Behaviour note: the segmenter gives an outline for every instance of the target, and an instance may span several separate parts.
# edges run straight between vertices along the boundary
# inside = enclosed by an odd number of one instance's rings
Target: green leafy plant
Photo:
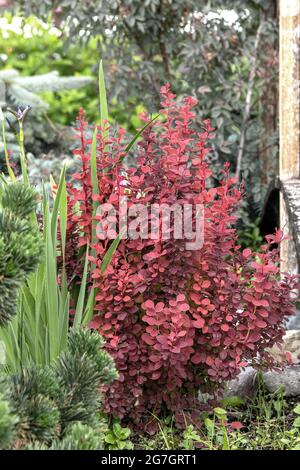
[[[299,404],[294,408],[293,412],[294,410],[294,412],[297,416],[297,417],[293,423],[293,427],[300,428],[300,404]]]
[[[224,409],[233,408],[238,408],[244,405],[244,399],[238,396],[228,396],[221,400],[221,404]]]
[[[131,429],[124,427],[123,428],[119,422],[116,421],[112,423],[112,426],[106,431],[104,439],[107,450],[129,450],[133,449],[133,443],[129,439],[131,435]]]
[[[150,431],[150,433],[144,434],[139,434],[137,440],[135,437],[135,449],[152,450],[177,450],[183,448],[182,443],[182,430],[180,430],[176,427],[175,422],[174,416],[168,414],[162,418],[152,414],[154,420],[158,425],[158,431],[154,433]],[[148,427],[151,431],[152,426]]]
[[[300,412],[299,405],[292,409],[289,401],[284,395],[284,391],[280,389],[274,393],[270,394],[266,392],[263,381],[258,373],[258,394],[252,402],[245,403],[242,407],[238,406],[238,411],[234,408],[230,407],[227,413],[230,417],[238,415],[244,426],[235,427],[236,423],[232,422],[226,427],[229,431],[227,435],[230,449],[235,450],[239,449],[246,450],[288,450],[300,448],[300,442],[299,423],[298,416]],[[221,440],[217,447],[219,449],[223,442]],[[220,427],[220,423],[216,423],[216,428]],[[220,429],[216,432],[220,434]]]
[[[205,420],[205,426],[207,430],[208,443],[209,449],[213,449],[217,445],[223,450],[230,450],[230,446],[227,427],[227,412],[222,408],[218,407],[214,409],[213,419],[207,418]],[[217,426],[216,421],[219,421]]]
[[[230,433],[230,445],[233,450],[239,449],[248,450],[300,450],[300,437],[298,416],[294,417],[299,411],[297,406],[289,412],[287,412],[288,403],[280,397],[277,398],[272,396],[264,396],[265,403],[262,407],[262,396],[260,399],[260,405],[255,409],[250,405],[245,409],[243,421],[247,423],[245,431]]]
[[[244,224],[240,231],[238,231],[239,242],[243,248],[250,248],[255,251],[260,251],[263,244],[263,238],[260,232],[259,225],[260,219],[256,218],[253,222],[248,221],[248,222]]]
[[[204,444],[205,440],[201,439],[199,434],[195,428],[192,424],[191,424],[186,427],[186,428],[183,434],[183,442],[182,440],[183,449],[188,450],[193,450],[195,449],[195,445],[200,444]]]
[[[62,440],[57,440],[52,443],[50,450],[99,450],[103,449],[103,441],[102,432],[101,428],[95,429],[88,425],[78,422],[71,425],[67,430]]]
[[[136,449],[163,450],[196,450],[263,450],[300,450],[300,444],[300,404],[291,408],[280,392],[273,394],[261,393],[260,402],[242,403],[238,396],[225,403],[225,407],[216,407],[211,414],[202,413],[199,424],[188,423],[183,431],[172,427],[173,418],[169,416],[163,420],[159,420],[160,425],[157,433],[151,436],[138,436],[135,446]],[[237,418],[242,421],[235,421]]]
[[[30,180],[35,184],[40,183],[42,179],[47,181],[51,172],[58,179],[62,160],[66,159],[71,165],[72,149],[71,127],[81,105],[86,109],[88,117],[96,122],[98,115],[96,77],[95,57],[99,55],[99,47],[100,37],[92,38],[88,44],[77,41],[70,47],[66,49],[64,38],[48,21],[44,22],[33,16],[24,18],[14,17],[6,11],[3,15],[0,30],[0,68],[4,74],[18,73],[21,80],[38,75],[48,77],[47,81],[53,89],[56,79],[52,70],[58,71],[59,86],[69,78],[68,89],[58,89],[58,83],[56,91],[41,91],[35,96],[44,103],[42,108],[34,108],[26,124],[26,146],[30,156],[29,172]],[[131,107],[130,113],[118,99],[114,98],[111,109],[111,117],[124,127],[133,132],[142,125],[138,115],[146,109],[130,97],[126,97],[126,108]],[[7,144],[12,152],[18,150],[14,134],[7,129]],[[7,104],[12,107],[13,103],[4,91],[4,82],[0,92],[7,99],[2,99],[2,107]],[[71,89],[72,82],[83,84],[84,80],[88,81],[93,76],[95,81],[88,83],[80,88]],[[3,139],[0,138],[0,169],[3,152]],[[21,104],[28,104],[22,93]],[[43,82],[38,86],[43,87]],[[46,89],[46,81],[43,88]]]
[[[294,446],[293,446],[292,450],[300,450],[300,404],[298,404],[294,409],[293,411],[297,416],[293,422],[291,432],[292,436],[296,439],[296,442],[294,442]]]

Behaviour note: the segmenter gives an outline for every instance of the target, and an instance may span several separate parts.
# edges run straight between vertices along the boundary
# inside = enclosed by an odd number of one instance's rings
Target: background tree
[[[151,112],[158,108],[159,100],[159,88],[163,82],[170,81],[175,92],[180,95],[186,93],[195,95],[199,100],[198,112],[200,121],[205,117],[210,117],[218,132],[213,154],[216,164],[228,159],[232,164],[232,170],[246,179],[246,185],[252,190],[248,202],[252,209],[256,209],[270,178],[276,173],[277,136],[276,113],[273,103],[276,97],[277,65],[277,37],[276,2],[272,0],[147,0],[143,2],[132,0],[97,1],[93,0],[72,0],[36,2],[31,0],[13,2],[26,15],[35,14],[46,19],[51,11],[53,23],[63,31],[66,43],[73,41],[77,36],[83,42],[99,36],[99,53],[106,64],[107,80],[111,102],[144,103]]]

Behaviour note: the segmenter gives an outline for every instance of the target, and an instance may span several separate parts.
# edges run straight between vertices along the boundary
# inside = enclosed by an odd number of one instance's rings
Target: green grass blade
[[[116,251],[121,240],[123,235],[121,232],[111,244],[106,253],[102,261],[100,269],[102,274],[104,274],[107,268],[110,263],[113,256]]]
[[[49,212],[46,223],[46,276],[45,280],[46,292],[47,317],[46,321],[48,326],[49,342],[49,353],[50,361],[55,360],[59,352],[58,344],[59,340],[58,330],[59,322],[58,324],[59,304],[58,294],[57,277],[56,254],[55,246],[56,238],[52,239],[51,229],[52,221],[49,220],[51,217]]]
[[[2,173],[1,172],[0,177],[1,181],[6,185],[8,184],[8,181],[6,179],[4,174]]]
[[[97,288],[92,286],[88,299],[84,313],[82,323],[83,325],[87,325],[91,320],[93,316],[94,310],[95,300],[97,292]],[[110,263],[113,256],[118,247],[124,233],[120,233],[117,237],[112,243],[106,253],[101,264],[101,268],[100,269],[102,274],[104,274],[107,268]]]
[[[17,138],[20,149],[20,157],[21,171],[23,179],[24,184],[29,186],[30,185],[28,173],[26,157],[25,149],[24,144],[24,133],[22,120],[20,120],[19,123],[19,133],[18,138]]]
[[[20,349],[18,341],[18,319],[16,315],[12,320],[5,328],[0,328],[0,338],[4,345],[6,358],[6,364],[11,372],[15,373],[19,370],[20,362]]]
[[[70,295],[68,291],[66,294],[62,292],[61,299],[60,311],[59,320],[59,330],[60,334],[59,343],[59,347],[60,351],[64,351],[65,350],[67,346],[67,342],[69,325],[69,317],[70,299]]]
[[[161,114],[158,114],[152,119],[148,122],[140,129],[129,143],[126,148],[126,152],[128,153],[129,151],[140,136],[141,136],[145,129],[151,125],[160,115]],[[119,160],[121,161],[126,157],[124,156]]]
[[[80,289],[78,297],[77,302],[74,319],[73,326],[75,328],[80,326],[82,322],[83,315],[84,303],[86,291],[87,277],[88,267],[89,245],[87,245],[85,261],[83,274],[82,277]]]
[[[62,197],[66,197],[65,188],[66,188],[65,175],[66,169],[65,164],[61,172],[60,179],[57,191],[55,198],[54,203],[51,220],[51,236],[53,241],[56,241],[57,231],[58,212],[61,205],[61,201]],[[53,247],[56,248],[56,245]]]
[[[94,130],[92,142],[91,153],[91,167],[92,183],[93,195],[98,195],[99,193],[98,179],[97,172],[97,125]],[[92,244],[94,244],[96,240],[96,230],[94,226],[95,222],[93,220],[92,222]],[[93,201],[93,217],[95,217],[97,212],[97,209],[99,205],[99,201]],[[92,251],[92,255],[95,256],[95,252],[93,248]]]
[[[97,125],[94,130],[92,141],[91,154],[91,166],[92,182],[93,194],[99,194],[98,180],[97,171]]]
[[[0,116],[2,131],[2,137],[4,149],[5,160],[8,173],[11,180],[13,183],[16,179],[16,178],[10,165],[9,161],[9,157],[7,148],[6,137],[5,124],[5,120],[3,112],[1,106],[0,108]]]
[[[95,303],[95,299],[97,291],[97,287],[96,289],[93,285],[90,291],[83,318],[82,323],[85,326],[90,322],[93,316]]]
[[[108,121],[108,108],[106,91],[104,74],[102,60],[100,60],[99,69],[99,90],[100,110],[100,124],[103,129],[104,126],[104,121]]]
[[[65,261],[65,250],[66,244],[67,222],[67,198],[66,181],[64,176],[62,184],[62,190],[60,199],[59,204],[59,222],[60,226],[61,244],[61,248],[62,252],[63,262]]]

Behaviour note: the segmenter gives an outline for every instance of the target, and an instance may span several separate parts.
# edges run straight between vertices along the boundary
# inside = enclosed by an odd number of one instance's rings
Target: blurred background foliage
[[[48,117],[55,123],[69,125],[74,121],[80,105],[84,108],[88,118],[93,122],[97,121],[98,105],[98,93],[96,81],[96,75],[97,61],[99,57],[99,49],[100,37],[96,36],[87,43],[81,44],[75,42],[66,48],[65,38],[61,31],[51,25],[50,21],[45,23],[38,18],[31,15],[25,18],[19,17],[14,17],[9,12],[2,16],[2,23],[0,29],[2,35],[0,45],[0,69],[16,69],[24,76],[33,76],[37,74],[45,74],[54,70],[58,72],[60,76],[94,76],[94,82],[83,89],[78,89],[55,92],[45,92],[40,95],[49,103]],[[121,113],[123,109],[119,109],[115,100],[112,109],[112,117],[117,117],[119,123],[134,130],[141,122],[137,117],[138,113],[145,109],[139,104],[131,119]]]
[[[152,0],[69,0],[37,2],[33,0],[20,0],[12,2],[2,0],[6,5],[5,10],[27,19],[22,23],[23,35],[10,30],[0,41],[0,68],[15,68],[23,75],[32,75],[57,70],[62,76],[90,75],[95,77],[95,82],[81,89],[64,91],[58,93],[48,92],[42,96],[49,102],[48,118],[56,125],[71,125],[79,107],[85,108],[89,119],[96,120],[97,111],[96,67],[99,57],[104,59],[112,118],[131,132],[140,125],[138,114],[144,109],[154,113],[159,107],[159,89],[164,82],[169,81],[177,95],[192,94],[200,100],[197,109],[199,126],[202,119],[209,117],[217,131],[211,156],[218,171],[225,160],[230,161],[232,172],[236,172],[237,160],[241,160],[238,175],[245,178],[247,194],[245,210],[242,214],[242,219],[255,221],[269,182],[277,173],[278,134],[277,127],[278,35],[276,4],[274,0]]]

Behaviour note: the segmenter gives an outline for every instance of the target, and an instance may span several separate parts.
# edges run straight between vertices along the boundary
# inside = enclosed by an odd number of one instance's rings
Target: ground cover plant
[[[201,426],[191,424],[180,430],[174,426],[174,419],[168,417],[159,421],[159,431],[153,436],[133,436],[135,449],[162,450],[174,450],[178,449],[189,450],[299,450],[300,443],[299,420],[300,410],[296,400],[285,397],[283,389],[271,394],[267,393],[262,382],[256,397],[251,400],[245,401],[238,397],[231,397],[222,400],[218,407],[202,414],[202,422]]]

